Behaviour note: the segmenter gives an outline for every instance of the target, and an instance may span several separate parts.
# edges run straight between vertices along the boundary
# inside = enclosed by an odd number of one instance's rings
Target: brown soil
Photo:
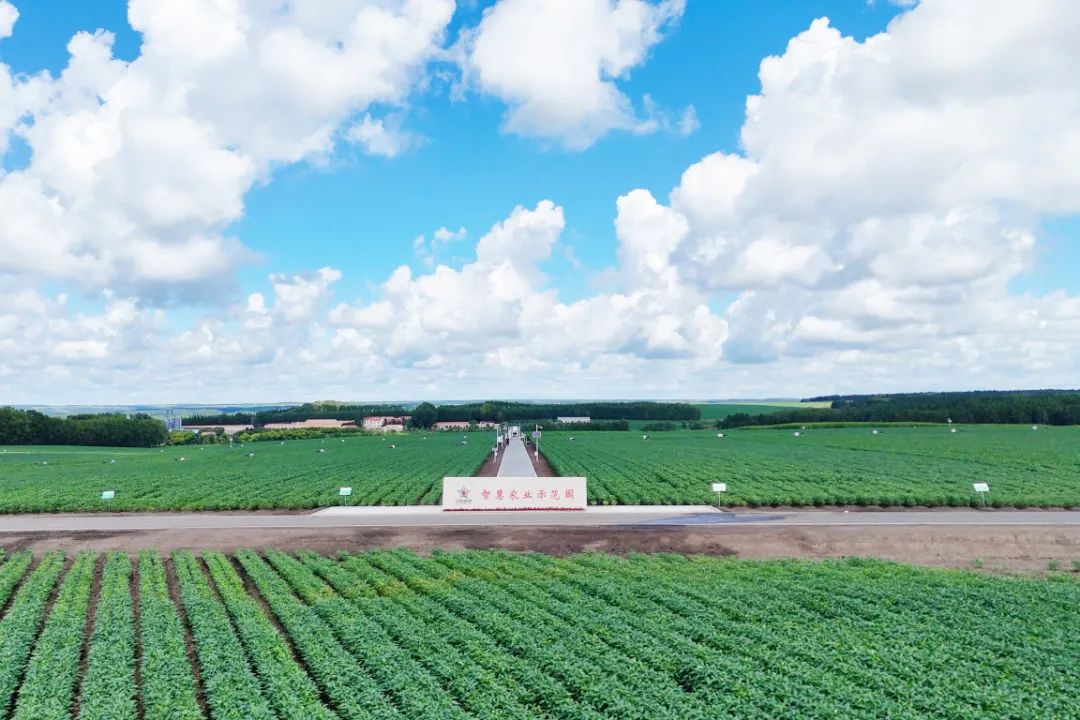
[[[475,477],[496,477],[501,464],[502,454],[498,454],[498,460],[495,459],[494,453],[489,453],[486,458],[480,469],[476,472]]]
[[[854,556],[871,557],[930,566],[964,568],[979,566],[990,571],[1025,572],[1045,570],[1051,560],[1068,569],[1080,556],[1080,528],[1028,526],[955,526],[767,527],[632,527],[626,526],[586,527],[497,526],[489,527],[386,527],[306,529],[285,528],[4,534],[0,541],[7,550],[30,548],[38,552],[57,548],[106,550],[117,549],[133,553],[146,547],[165,552],[180,548],[213,549],[228,552],[243,548],[273,547],[286,551],[311,550],[325,554],[376,547],[407,547],[424,553],[434,549],[495,548],[563,554],[583,551],[696,553],[747,558],[819,558]]]
[[[163,559],[166,572],[166,582],[169,595],[176,609],[183,628],[185,649],[189,665],[192,670],[196,691],[196,697],[202,711],[203,717],[210,717],[204,689],[200,666],[197,660],[197,652],[188,616],[180,595],[179,581],[171,556]],[[167,552],[180,546],[166,548],[161,546],[148,544],[143,547],[155,547],[160,551]],[[137,550],[119,547],[115,549],[131,550],[133,556]]]
[[[139,597],[140,579],[140,571],[138,562],[134,560],[131,564],[131,571],[129,587],[133,610],[133,628],[135,644],[135,654],[134,675],[136,688],[142,688],[142,670],[143,658],[141,605]],[[135,695],[136,713],[136,719],[142,720],[144,716],[142,693],[138,691]]]
[[[80,709],[81,687],[87,672],[89,660],[89,652],[93,635],[93,629],[100,597],[103,570],[106,558],[100,554],[95,563],[95,567],[92,577],[90,594],[86,616],[79,667],[72,695],[72,702],[71,717],[78,717]]]

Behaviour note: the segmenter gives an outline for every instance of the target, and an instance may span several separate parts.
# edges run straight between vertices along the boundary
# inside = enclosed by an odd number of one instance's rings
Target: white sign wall
[[[497,510],[585,510],[587,503],[586,477],[554,477],[548,478],[526,477],[445,477],[443,482],[442,506],[444,511]]]

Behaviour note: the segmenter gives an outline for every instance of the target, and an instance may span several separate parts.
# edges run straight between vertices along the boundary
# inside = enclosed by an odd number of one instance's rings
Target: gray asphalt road
[[[436,508],[334,508],[307,515],[278,515],[231,513],[124,514],[52,514],[0,516],[0,533],[201,529],[285,528],[412,527],[543,525],[555,526],[682,525],[791,527],[808,526],[1038,526],[1080,526],[1080,512],[1060,511],[972,511],[853,512],[819,511],[730,513],[703,506],[659,507],[592,508],[576,512],[443,512]]]
[[[498,477],[536,477],[536,472],[528,456],[528,452],[521,438],[512,438],[504,449],[498,473]]]

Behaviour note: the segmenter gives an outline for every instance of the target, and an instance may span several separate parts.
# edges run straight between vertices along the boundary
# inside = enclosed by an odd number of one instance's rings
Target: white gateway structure
[[[578,510],[585,510],[587,503],[586,478],[582,477],[445,477],[443,481],[442,510],[447,511],[470,511]]]
[[[497,477],[443,477],[442,510],[447,511],[479,511],[488,510],[511,511],[544,510],[585,510],[587,502],[586,477],[537,477],[535,469],[521,438],[519,427],[511,427],[510,439],[502,449],[503,454]]]

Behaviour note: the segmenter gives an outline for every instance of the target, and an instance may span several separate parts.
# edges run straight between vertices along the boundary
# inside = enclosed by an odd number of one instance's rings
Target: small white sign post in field
[[[343,501],[347,506],[348,502],[348,498],[352,493],[352,487],[344,486],[339,487],[338,496],[345,499]]]
[[[727,488],[726,483],[718,482],[714,482],[711,486],[713,492],[717,493],[718,499],[718,508],[722,507],[722,494],[726,492]]]
[[[101,494],[101,498],[104,502],[104,500],[113,500],[115,496],[115,490],[104,490]]]
[[[982,502],[982,506],[985,507],[985,496],[990,491],[988,483],[984,482],[974,482],[973,487],[974,491],[979,494]]]

